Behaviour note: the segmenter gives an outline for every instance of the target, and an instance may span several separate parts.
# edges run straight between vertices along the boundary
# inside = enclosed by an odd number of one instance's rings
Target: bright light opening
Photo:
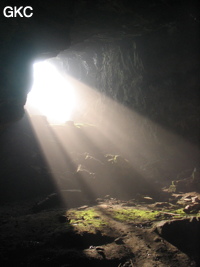
[[[72,112],[75,106],[75,98],[74,91],[72,87],[64,76],[60,74],[56,67],[47,61],[43,61],[34,64],[34,82],[31,91],[28,95],[26,106],[27,109],[31,115],[42,115],[46,116],[49,123],[62,124],[71,119]]]

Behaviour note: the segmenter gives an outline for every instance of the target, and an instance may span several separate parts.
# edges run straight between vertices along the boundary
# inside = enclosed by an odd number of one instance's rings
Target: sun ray
[[[109,194],[109,190],[123,197],[126,193],[130,195],[132,191],[140,190],[144,192],[153,187],[151,183],[148,179],[155,173],[151,170],[148,174],[148,166],[153,162],[157,162],[161,169],[164,160],[160,157],[169,158],[165,165],[178,165],[182,161],[183,165],[199,155],[199,150],[193,145],[174,133],[173,133],[145,117],[131,110],[119,103],[103,95],[95,89],[67,75],[61,75],[56,68],[46,62],[40,65],[35,74],[36,80],[26,105],[36,134],[50,169],[54,177],[58,190],[67,190],[80,189],[88,199],[97,197],[104,192]],[[80,171],[80,156],[84,164],[88,154],[98,160],[100,158],[106,162],[105,155],[111,153],[112,160],[117,162],[121,160],[114,155],[119,155],[124,158],[128,159],[129,165],[126,172],[121,172],[119,168],[113,172],[113,167],[103,165],[99,171],[97,180],[91,179],[91,170],[86,168]],[[73,116],[78,120],[65,123],[69,118],[73,121]],[[48,120],[45,124],[45,118],[40,115],[46,115]],[[38,75],[45,74],[38,79]],[[101,98],[101,105],[98,103]],[[77,123],[79,119],[82,123]],[[32,116],[38,114],[41,116]],[[145,180],[146,184],[142,185]]]

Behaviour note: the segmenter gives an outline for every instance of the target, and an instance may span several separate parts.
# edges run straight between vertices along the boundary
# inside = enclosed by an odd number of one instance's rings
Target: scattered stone
[[[200,208],[200,203],[196,203],[188,205],[183,209],[184,212],[188,214],[192,213],[196,213],[199,212]]]
[[[153,198],[152,198],[148,196],[137,195],[137,199],[136,197],[137,201],[145,203],[149,203],[149,204],[154,202]]]
[[[184,198],[183,200],[186,202],[190,202],[191,200],[191,198]]]
[[[89,205],[85,205],[77,208],[79,210],[83,210],[89,207],[87,206]]]
[[[171,195],[177,200],[181,199],[182,198],[182,194],[175,194],[175,193]]]
[[[97,246],[96,249],[98,251],[104,251],[104,248]]]
[[[194,197],[192,197],[192,202],[195,203],[195,202],[200,203],[200,199],[196,196]]]
[[[102,251],[98,251],[97,249],[98,254],[101,255],[105,260],[106,256],[105,258],[105,253]]]
[[[132,206],[136,206],[136,205],[133,201],[129,201],[127,202],[122,204],[122,206],[127,206],[131,207]]]
[[[144,197],[144,199],[149,200],[154,200],[150,197]]]
[[[122,238],[120,237],[118,239],[117,237],[114,241],[116,244],[121,245],[119,244],[124,244],[124,242]]]
[[[97,198],[96,200],[98,203],[103,202],[103,199],[101,198]]]
[[[161,238],[157,237],[155,237],[154,240],[154,242],[161,242],[163,240]]]

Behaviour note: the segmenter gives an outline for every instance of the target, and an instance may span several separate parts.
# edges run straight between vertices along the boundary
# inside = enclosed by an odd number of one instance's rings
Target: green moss
[[[165,211],[170,213],[171,212],[175,214],[183,216],[187,216],[187,215],[183,210],[183,208],[179,208],[181,209],[171,210],[167,210]]]
[[[197,213],[192,213],[188,214],[183,211],[183,208],[179,208],[181,209],[171,210],[165,211],[167,212],[177,214],[177,216],[186,217],[190,217],[199,216],[199,214]],[[173,217],[176,218],[176,216]]]
[[[171,217],[171,219],[176,218],[184,217],[188,217],[197,216],[197,214],[189,214],[189,215],[184,212],[182,208],[181,209],[167,210],[156,210],[152,211],[139,209],[125,208],[126,209],[118,209],[113,211],[111,215],[113,218],[122,222],[130,221],[141,222],[146,221],[150,221],[161,220],[166,219],[166,215],[172,216]]]
[[[67,212],[67,215],[70,219],[70,224],[74,226],[80,230],[88,230],[93,231],[101,228],[106,226],[107,224],[107,223],[100,213],[98,213],[95,209],[91,208],[83,211],[80,211],[73,209]]]
[[[117,209],[119,210],[114,210],[112,215],[114,219],[124,222],[122,221],[142,221],[146,220],[151,221],[155,220],[157,215],[159,214],[159,211],[152,211],[137,209]]]
[[[147,221],[153,222],[154,221],[160,221],[169,217],[170,215],[170,219],[183,217],[194,216],[194,214],[189,215],[184,213],[183,209],[171,209],[155,210],[139,209],[126,207],[124,208],[116,208],[112,210],[105,210],[105,213],[103,213],[94,208],[89,208],[83,211],[75,210],[77,209],[72,209],[67,212],[67,215],[70,220],[71,227],[75,228],[80,231],[85,231],[94,232],[98,230],[104,229],[110,225],[109,219],[113,219],[123,223],[132,222],[137,223],[141,223]]]

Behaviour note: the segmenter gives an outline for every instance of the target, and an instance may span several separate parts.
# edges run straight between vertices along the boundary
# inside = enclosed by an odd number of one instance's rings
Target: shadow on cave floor
[[[125,267],[138,266],[181,266],[185,267],[190,266],[198,266],[199,260],[197,252],[199,245],[199,237],[195,234],[199,234],[197,220],[193,219],[194,225],[189,223],[190,219],[185,219],[181,220],[173,219],[175,211],[167,212],[164,217],[163,210],[153,208],[152,204],[147,204],[143,202],[133,201],[123,201],[107,197],[108,198],[98,200],[97,205],[87,205],[78,207],[74,209],[54,208],[49,207],[37,213],[32,213],[30,209],[25,211],[24,214],[17,212],[17,208],[14,204],[7,209],[1,210],[2,218],[0,226],[1,238],[1,243],[0,245],[2,266],[14,265],[31,266],[77,266],[84,264],[88,266],[121,266]],[[21,203],[21,210],[23,207],[23,203]]]
[[[88,183],[92,191],[96,191],[95,196],[109,193],[109,190],[113,191],[114,185],[117,184],[119,189],[124,187],[128,191],[135,192],[140,188],[145,188],[144,183],[147,183],[139,173],[131,167],[130,163],[128,167],[126,160],[119,156],[101,135],[97,131],[91,127],[87,129],[73,126],[65,126],[60,130],[58,135],[46,124],[44,118],[37,117],[36,120],[39,126],[36,133],[26,115],[21,121],[17,122],[6,129],[1,135],[0,143],[1,147],[0,154],[1,163],[0,172],[0,177],[1,186],[0,190],[1,200],[6,201],[27,198],[59,191],[59,189],[80,189],[89,193],[84,184]],[[119,175],[128,177],[125,184]],[[151,183],[145,186],[152,188]],[[83,176],[82,181],[78,176]],[[90,136],[94,136],[94,142]],[[96,197],[91,196],[92,200]],[[40,136],[39,140],[36,134]],[[99,139],[100,145],[97,139]]]
[[[188,215],[190,221],[195,215],[199,219],[199,209],[200,195],[194,190],[199,188],[199,171],[192,170],[172,183],[160,177],[164,170],[157,170],[157,165],[148,164],[151,168],[146,168],[146,173],[139,172],[140,168],[136,169],[134,164],[119,154],[107,143],[98,151],[96,142],[90,142],[88,136],[94,136],[98,139],[99,135],[94,128],[79,128],[74,125],[65,125],[59,132],[58,137],[42,120],[43,143],[50,154],[50,159],[45,159],[45,151],[42,151],[41,140],[37,140],[27,117],[25,119],[11,126],[2,134],[0,157],[3,163],[1,168],[0,189],[2,204],[0,208],[2,216],[0,228],[1,236],[1,257],[3,265],[16,263],[23,266],[79,266],[80,262],[88,266],[118,266],[122,267],[143,266],[171,266],[198,266],[199,262],[198,250],[199,246],[199,224],[195,220],[191,223],[185,221],[177,222],[181,218],[185,219]],[[154,230],[154,224],[164,220],[171,221],[168,226],[164,225],[158,236]],[[142,165],[147,167],[148,162],[140,160]],[[52,163],[53,169],[49,168],[48,163]],[[145,174],[149,175],[152,179],[146,179]],[[192,208],[187,209],[183,211],[187,205]],[[64,140],[63,147],[59,140]]]
[[[197,266],[200,266],[200,259],[199,255],[200,247],[200,222],[199,218],[195,217],[190,219],[176,220],[169,222],[165,223],[160,227],[158,227],[158,233],[166,240],[191,257],[196,262]]]

